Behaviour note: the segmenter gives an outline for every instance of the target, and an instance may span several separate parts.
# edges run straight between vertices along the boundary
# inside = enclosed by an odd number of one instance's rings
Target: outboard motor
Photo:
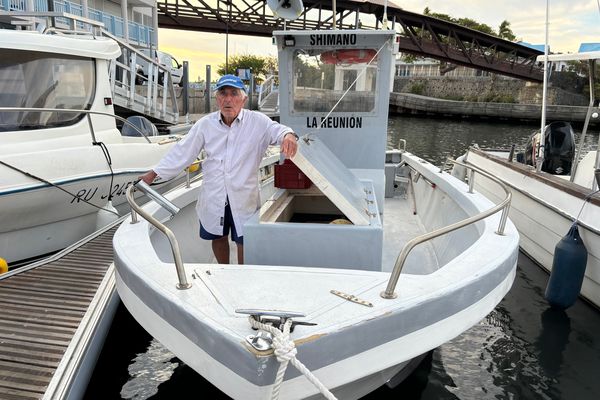
[[[123,136],[137,137],[142,136],[139,131],[140,131],[146,136],[158,136],[158,130],[154,124],[146,118],[142,116],[131,116],[127,118],[127,122],[130,122],[124,124],[121,130],[122,137]],[[134,125],[138,130],[137,130],[130,125]]]
[[[575,145],[574,132],[572,127],[568,122],[558,121],[546,125],[545,132],[544,161],[541,169],[545,172],[556,175],[569,175],[573,164],[575,153]],[[539,133],[535,133],[530,139],[526,147],[525,154],[517,154],[517,161],[522,162],[528,165],[534,165],[537,144],[539,141]]]

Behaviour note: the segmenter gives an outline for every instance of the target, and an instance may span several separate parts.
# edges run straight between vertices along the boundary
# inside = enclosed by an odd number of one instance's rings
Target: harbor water
[[[482,321],[458,337],[429,353],[410,377],[394,389],[382,387],[364,399],[396,398],[405,400],[474,399],[540,399],[595,400],[600,398],[600,312],[581,300],[565,312],[550,309],[542,296],[549,276],[524,255],[520,254],[516,280],[511,290],[498,307]],[[86,394],[85,399],[227,399],[225,395],[184,364],[143,330],[121,304],[116,316]],[[513,144],[521,150],[537,126],[500,123],[402,117],[390,117],[388,133],[388,148],[397,148],[400,140],[405,138],[407,150],[437,165],[442,165],[447,156],[455,158],[464,153],[468,146],[475,143],[485,148],[508,148]],[[598,141],[598,132],[591,132],[587,138],[589,145]]]

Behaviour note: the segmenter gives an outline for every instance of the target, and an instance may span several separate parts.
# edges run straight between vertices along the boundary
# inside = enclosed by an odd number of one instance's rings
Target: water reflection
[[[477,144],[483,148],[508,149],[514,143],[517,151],[523,151],[530,137],[539,127],[534,124],[522,124],[486,121],[448,120],[443,119],[390,116],[388,127],[387,148],[398,148],[400,139],[405,139],[407,143],[407,151],[431,162],[435,165],[441,165],[447,157],[455,158],[465,153],[466,149],[473,144]],[[591,150],[598,142],[598,132],[596,127],[592,127],[586,138],[584,149]],[[576,129],[576,141],[579,137],[581,131]]]
[[[547,376],[554,378],[559,376],[563,362],[563,353],[569,341],[569,336],[571,332],[571,321],[565,311],[550,307],[541,314],[541,332],[535,344],[539,353],[539,361]]]
[[[145,400],[158,393],[158,386],[162,383],[168,381],[171,377],[175,369],[179,366],[180,362],[174,355],[153,338],[145,352],[137,354],[135,358],[129,366],[128,370],[131,378],[123,385],[120,393],[122,399],[126,399]]]

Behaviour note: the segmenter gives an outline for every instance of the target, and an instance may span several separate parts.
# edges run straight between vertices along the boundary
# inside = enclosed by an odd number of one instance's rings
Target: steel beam
[[[450,63],[533,81],[541,82],[543,73],[540,65],[536,61],[536,57],[542,52],[500,38],[432,17],[409,12],[389,5],[387,11],[388,18],[393,22],[400,35],[400,51],[437,59]],[[273,31],[283,29],[284,25],[283,20],[273,16],[263,0],[165,0],[157,2],[159,27],[217,33],[225,33],[258,36],[271,36]],[[362,24],[362,28],[371,29],[377,28],[383,15],[384,4],[383,0],[337,0],[336,6],[337,29],[355,29],[361,13],[375,15],[377,23],[374,27]],[[298,19],[287,22],[286,29],[313,30],[332,29],[333,17],[331,2],[327,0],[303,0],[305,9]]]

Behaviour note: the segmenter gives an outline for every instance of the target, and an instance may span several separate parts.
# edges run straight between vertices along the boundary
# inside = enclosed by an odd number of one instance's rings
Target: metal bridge
[[[454,64],[474,68],[527,80],[541,82],[543,75],[543,66],[536,62],[536,57],[542,53],[537,50],[435,18],[403,10],[390,3],[387,8],[388,27],[397,30],[400,36],[399,43],[399,51],[433,58]],[[273,30],[284,30],[284,20],[273,16],[264,0],[163,0],[157,2],[159,28],[164,28],[270,37]],[[336,5],[335,22],[337,29],[355,29],[359,27],[370,29],[381,29],[384,10],[383,0],[338,0]],[[333,29],[334,21],[331,0],[304,0],[304,12],[295,20],[286,22],[285,29]]]

